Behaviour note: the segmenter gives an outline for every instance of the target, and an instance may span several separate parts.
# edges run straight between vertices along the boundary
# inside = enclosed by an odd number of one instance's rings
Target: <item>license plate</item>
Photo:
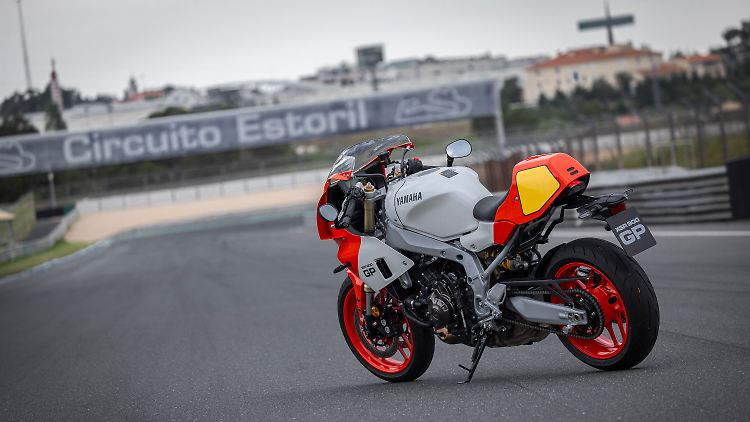
[[[633,256],[658,244],[649,229],[641,219],[637,211],[633,208],[629,208],[605,220],[606,221],[620,244],[629,256]]]

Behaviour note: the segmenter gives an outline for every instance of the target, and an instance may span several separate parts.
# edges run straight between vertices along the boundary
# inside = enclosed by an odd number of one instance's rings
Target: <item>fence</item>
[[[630,115],[578,121],[574,124],[559,125],[539,130],[512,130],[506,136],[508,145],[504,155],[517,154],[523,156],[555,151],[563,151],[572,155],[592,170],[633,168],[659,166],[679,166],[693,168],[721,165],[732,159],[750,155],[750,116],[747,103],[728,102],[721,105],[693,104],[689,107],[664,109],[660,111],[638,112]]]
[[[76,207],[80,213],[84,214],[93,212],[114,210],[163,204],[175,203],[246,194],[254,192],[290,187],[315,185],[322,186],[328,174],[328,169],[319,169],[289,173],[202,184],[197,184],[189,186],[153,190],[83,199],[77,202]]]
[[[51,232],[41,238],[30,241],[17,243],[12,243],[0,251],[0,262],[3,262],[14,259],[27,256],[51,247],[61,239],[63,238],[68,229],[78,217],[78,210],[73,207],[60,221]]]
[[[614,192],[620,192],[627,188],[635,189],[628,199],[628,206],[635,207],[647,223],[688,223],[729,220],[733,218],[726,170],[724,166],[691,171],[681,176],[670,176],[628,184],[622,183],[614,183],[596,186],[587,190],[587,194],[596,195],[602,195]]]

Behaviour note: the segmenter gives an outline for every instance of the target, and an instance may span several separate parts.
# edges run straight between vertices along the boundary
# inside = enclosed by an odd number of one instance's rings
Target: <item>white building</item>
[[[173,88],[143,91],[131,95],[122,101],[116,101],[110,104],[96,103],[79,104],[64,110],[62,114],[69,130],[85,130],[118,126],[136,123],[148,118],[151,113],[162,111],[170,107],[176,107],[188,109],[206,104],[206,97],[194,89],[178,87]],[[45,128],[45,112],[40,112],[26,114],[26,116],[34,126],[41,130]]]
[[[704,55],[698,54],[694,54],[686,56],[673,58],[670,62],[675,64],[684,68],[689,76],[690,76],[722,78],[726,77],[726,71],[721,58],[720,54],[708,54]]]
[[[546,98],[553,98],[558,91],[568,95],[578,87],[589,89],[596,80],[602,79],[613,86],[618,87],[617,75],[621,73],[627,73],[635,80],[642,80],[651,68],[659,68],[662,64],[661,53],[653,51],[647,48],[638,49],[629,44],[586,48],[571,50],[561,54],[554,58],[534,64],[528,68],[524,88],[524,102],[530,105],[536,105],[543,94]]]
[[[501,82],[512,77],[517,77],[522,85],[526,74],[526,68],[547,58],[542,56],[509,59],[503,56],[493,56],[486,54],[478,56],[439,58],[428,56],[424,58],[409,58],[380,63],[376,69],[379,88],[385,91],[396,91],[421,86],[426,86],[486,79],[494,79]],[[371,91],[371,73],[365,69],[343,63],[339,65],[320,68],[314,75],[303,77],[301,81],[319,85],[322,96],[334,96],[338,93],[366,93]]]

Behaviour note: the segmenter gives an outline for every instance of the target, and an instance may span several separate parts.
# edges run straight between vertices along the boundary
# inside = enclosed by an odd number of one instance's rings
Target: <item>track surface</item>
[[[661,332],[653,353],[634,370],[602,373],[579,362],[553,337],[532,346],[488,350],[471,385],[455,385],[465,374],[456,365],[469,361],[469,347],[438,344],[432,366],[418,382],[392,385],[374,378],[352,357],[339,331],[334,302],[342,279],[329,271],[336,265],[334,242],[319,242],[313,228],[294,219],[257,226],[230,227],[117,242],[43,271],[0,286],[0,420],[118,420],[357,419],[392,420],[396,418],[445,419],[505,418],[530,420],[663,419],[670,420],[745,419],[750,411],[750,314],[750,237],[663,237],[657,247],[638,256],[655,286],[661,309]],[[717,226],[713,229],[738,229],[738,225]]]

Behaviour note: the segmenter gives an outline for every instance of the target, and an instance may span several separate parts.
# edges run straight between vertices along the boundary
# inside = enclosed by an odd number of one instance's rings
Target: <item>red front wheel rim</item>
[[[392,374],[401,372],[407,368],[413,356],[413,338],[410,323],[403,317],[403,334],[389,341],[396,342],[397,353],[390,357],[381,357],[372,352],[370,347],[384,347],[393,346],[392,342],[381,345],[373,343],[365,337],[363,333],[364,328],[360,312],[356,305],[356,297],[353,289],[349,289],[345,297],[342,312],[347,336],[359,356],[371,367],[381,372]],[[386,292],[380,292],[375,295],[374,300],[382,304],[387,303]],[[365,345],[363,341],[369,342],[369,347]]]
[[[574,288],[580,288],[591,294],[597,301],[601,307],[604,319],[603,324],[604,328],[602,334],[595,339],[587,340],[570,337],[566,338],[572,346],[582,353],[592,358],[600,360],[610,359],[621,353],[627,343],[629,332],[629,322],[624,302],[617,288],[603,272],[591,264],[580,262],[572,262],[564,265],[556,271],[555,278],[571,278],[580,276],[579,271],[586,269],[590,270],[590,274],[599,276],[560,285],[565,289]]]

